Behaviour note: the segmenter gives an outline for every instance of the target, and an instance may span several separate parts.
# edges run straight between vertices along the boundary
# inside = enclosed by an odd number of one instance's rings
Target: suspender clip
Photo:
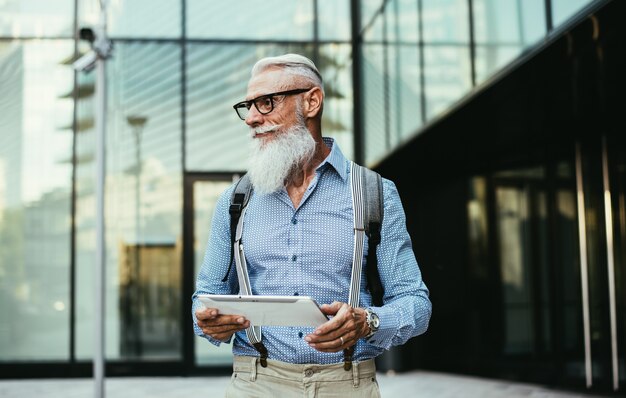
[[[262,342],[258,342],[253,344],[254,348],[260,353],[260,362],[262,367],[266,368],[267,366],[267,362],[268,352],[266,348]]]
[[[354,346],[351,346],[351,347],[344,349],[344,370],[349,372],[352,368],[352,363],[354,350]]]

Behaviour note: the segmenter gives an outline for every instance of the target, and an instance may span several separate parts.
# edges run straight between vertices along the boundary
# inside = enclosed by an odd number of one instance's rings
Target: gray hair
[[[298,54],[286,54],[281,56],[271,57],[267,57],[259,60],[252,68],[251,74],[252,78],[267,69],[273,67],[277,67],[282,69],[287,73],[301,77],[318,87],[324,92],[322,76],[313,62],[308,58]]]

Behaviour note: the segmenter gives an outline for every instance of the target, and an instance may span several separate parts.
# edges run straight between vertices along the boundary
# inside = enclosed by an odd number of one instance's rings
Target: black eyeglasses
[[[236,104],[233,107],[241,120],[245,120],[249,113],[249,111],[253,103],[260,114],[266,115],[273,111],[275,97],[293,95],[306,92],[312,89],[312,88],[290,90],[263,95],[247,101],[243,101]]]

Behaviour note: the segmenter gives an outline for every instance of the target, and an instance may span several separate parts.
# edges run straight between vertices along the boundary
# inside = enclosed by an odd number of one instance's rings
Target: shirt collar
[[[324,142],[331,150],[331,151],[324,161],[318,166],[316,170],[321,170],[327,164],[333,167],[343,180],[345,181],[347,177],[347,171],[346,164],[347,160],[340,149],[338,145],[333,138],[323,137]]]

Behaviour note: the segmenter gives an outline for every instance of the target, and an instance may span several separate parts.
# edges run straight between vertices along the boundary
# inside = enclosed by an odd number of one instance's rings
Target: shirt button
[[[305,375],[305,377],[309,377],[313,376],[314,372],[312,369],[306,369],[304,373]]]
[[[297,259],[297,255],[293,255],[292,257],[292,261],[296,261]]]
[[[291,223],[292,221],[292,224],[296,225],[294,224],[297,224],[297,219],[293,218],[295,219],[292,219]]]
[[[299,294],[300,293],[296,292],[295,291],[294,296],[298,296]]]
[[[298,335],[301,339],[303,337],[303,333],[301,332],[299,332]]]

